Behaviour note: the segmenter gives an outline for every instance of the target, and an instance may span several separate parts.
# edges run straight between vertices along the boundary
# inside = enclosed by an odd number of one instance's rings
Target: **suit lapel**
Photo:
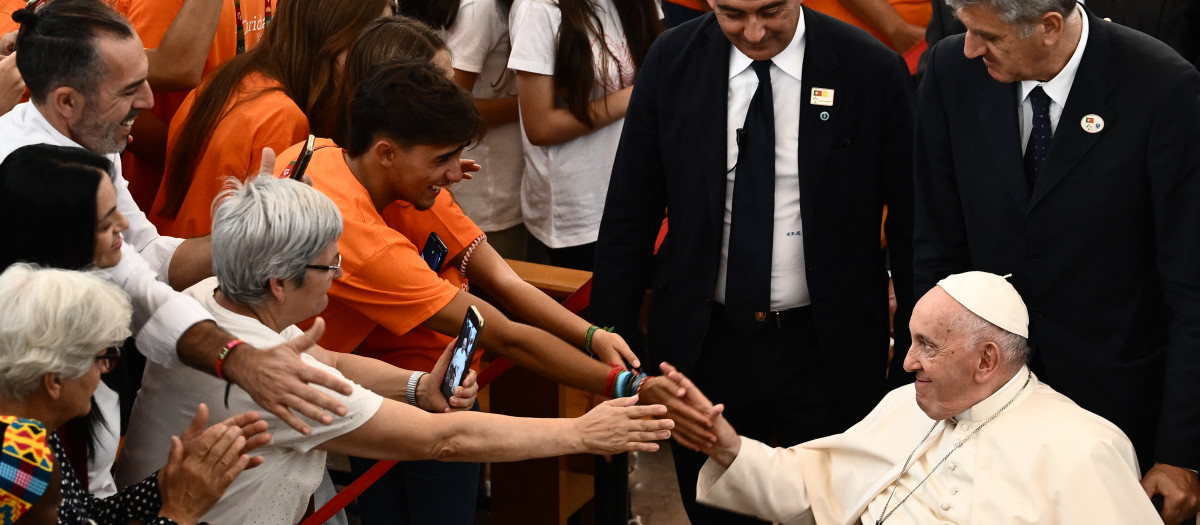
[[[837,99],[839,92],[844,97],[848,92],[840,78],[834,74],[838,68],[837,51],[830,41],[823,21],[805,6],[803,12],[805,23],[805,44],[801,83],[801,102],[799,132],[799,169],[801,208],[805,225],[816,223],[808,221],[809,215],[816,210],[817,191],[825,174],[826,161],[832,147],[839,120],[839,109],[844,102]],[[818,106],[810,104],[812,88],[832,89],[834,93],[834,104],[830,106]]]
[[[979,143],[986,146],[981,150],[993,157],[980,165],[993,167],[993,173],[1002,178],[1002,182],[1020,210],[1027,210],[1030,192],[1022,163],[1017,98],[1019,85],[1014,83],[1002,84],[989,79],[985,88],[979,93],[975,101],[979,119]]]
[[[1036,206],[1079,162],[1090,150],[1104,133],[1103,128],[1097,133],[1087,133],[1082,126],[1082,119],[1087,115],[1110,116],[1114,115],[1105,100],[1115,87],[1110,66],[1104,59],[1110,56],[1108,36],[1103,22],[1089,14],[1090,33],[1088,42],[1067,101],[1058,123],[1042,170],[1033,193],[1030,207]]]
[[[690,110],[702,115],[708,112],[708,117],[697,120],[708,123],[700,126],[697,132],[703,134],[700,144],[713,145],[693,153],[703,159],[700,164],[707,190],[709,218],[713,234],[719,239],[723,234],[723,221],[726,202],[727,176],[727,149],[729,70],[729,57],[731,45],[722,32],[714,17],[709,19],[703,31],[704,47],[696,53],[698,77],[694,85],[703,90],[698,105]]]

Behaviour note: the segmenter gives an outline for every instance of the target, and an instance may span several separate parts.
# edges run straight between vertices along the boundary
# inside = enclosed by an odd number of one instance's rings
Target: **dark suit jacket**
[[[1168,44],[1190,62],[1196,63],[1200,58],[1197,38],[1200,34],[1200,3],[1196,0],[1088,0],[1085,5],[1093,13],[1102,18],[1106,17],[1117,23],[1143,32]],[[926,29],[926,40],[930,47],[946,37],[967,31],[962,23],[956,18],[952,9],[946,5],[945,0],[931,0],[933,9],[930,22]]]
[[[615,163],[598,240],[591,311],[596,323],[615,324],[649,365],[666,359],[687,373],[696,363],[710,317],[719,262],[726,188],[726,108],[730,44],[711,13],[662,34],[650,50],[632,94]],[[802,218],[807,277],[821,350],[847,386],[846,402],[862,415],[880,398],[887,350],[887,274],[879,240],[882,206],[890,205],[887,231],[899,291],[910,281],[912,85],[901,58],[863,31],[804,8],[807,39],[802,74],[799,157]],[[653,286],[648,322],[648,346],[641,348],[639,312],[646,286]],[[754,366],[754,348],[729,348],[729,366]],[[834,106],[810,106],[808,95],[814,87],[834,89]],[[670,221],[669,232],[657,256],[651,252],[665,209]],[[897,327],[906,327],[912,297],[902,292]]]
[[[1134,441],[1143,470],[1152,466],[1151,459],[1183,467],[1200,467],[1200,146],[1200,74],[1165,45],[1143,34],[1089,15],[1091,35],[1039,178],[1031,194],[1023,172],[1018,117],[1018,85],[993,81],[980,59],[968,60],[963,55],[961,34],[936,45],[921,89],[916,162],[917,210],[915,240],[917,293],[923,293],[945,275],[972,269],[1008,275],[1029,308],[1033,366],[1043,380],[1084,407],[1116,423]],[[1104,119],[1099,133],[1085,133],[1080,121],[1091,114]]]

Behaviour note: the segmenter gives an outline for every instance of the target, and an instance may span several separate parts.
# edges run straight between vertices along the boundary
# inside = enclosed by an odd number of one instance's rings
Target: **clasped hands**
[[[669,363],[664,362],[659,366],[664,375],[644,384],[640,395],[648,402],[662,404],[668,408],[667,417],[675,421],[674,437],[680,445],[708,455],[727,467],[740,450],[740,439],[734,429],[722,415],[724,404],[713,404],[688,378]]]

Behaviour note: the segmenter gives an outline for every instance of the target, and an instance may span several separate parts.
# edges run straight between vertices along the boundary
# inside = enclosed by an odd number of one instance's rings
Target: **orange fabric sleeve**
[[[166,202],[167,184],[160,186],[149,216],[163,235],[188,238],[205,235],[211,231],[211,208],[213,200],[220,192],[227,177],[233,176],[243,180],[258,171],[263,147],[269,147],[277,152],[306,139],[309,132],[307,119],[299,107],[278,88],[279,84],[258,73],[253,73],[240,85],[236,100],[214,129],[207,148],[202,154],[182,206],[175,217],[166,217],[160,214]],[[171,123],[168,140],[168,157],[174,149],[185,120],[190,114],[195,95],[194,90]]]
[[[461,288],[430,270],[421,257],[418,247],[403,234],[387,224],[371,203],[370,197],[345,164],[341,150],[326,139],[320,139],[307,172],[316,187],[336,203],[343,216],[344,232],[339,242],[344,276],[335,281],[329,292],[329,305],[321,315],[328,326],[320,342],[323,347],[340,352],[354,352],[372,357],[380,357],[380,353],[403,353],[418,356],[417,362],[427,361],[430,354],[422,349],[385,344],[381,352],[364,351],[367,337],[378,332],[380,337],[392,341],[386,334],[408,334],[450,302]],[[302,145],[298,144],[279,154],[275,168],[277,176],[297,156]],[[444,341],[432,356],[434,362],[444,349]]]
[[[386,207],[382,215],[387,224],[413,242],[420,251],[431,232],[437,233],[448,249],[447,261],[438,273],[443,280],[456,287],[462,287],[467,282],[463,279],[459,266],[449,264],[476,239],[483,234],[482,230],[469,218],[455,202],[450,192],[442,191],[429,210],[419,211],[407,203],[398,201]],[[413,370],[431,370],[453,337],[441,334],[422,326],[418,326],[405,333],[396,333],[382,328],[372,331],[359,347],[358,353],[381,359],[394,365]],[[476,354],[471,367],[477,370],[482,350]]]
[[[23,0],[0,0],[0,34],[5,34],[10,33],[19,29],[20,25],[11,18],[13,13],[24,8],[27,3]]]

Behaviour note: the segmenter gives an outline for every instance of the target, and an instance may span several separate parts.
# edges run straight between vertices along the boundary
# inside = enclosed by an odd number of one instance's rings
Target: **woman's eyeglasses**
[[[337,260],[335,265],[318,265],[312,264],[306,265],[306,268],[325,271],[333,271],[335,272],[341,270],[341,265],[342,257],[340,253],[337,256]]]
[[[119,347],[114,346],[106,348],[105,353],[95,356],[95,360],[99,365],[102,373],[106,373],[116,368],[116,367],[120,360],[121,355]]]

